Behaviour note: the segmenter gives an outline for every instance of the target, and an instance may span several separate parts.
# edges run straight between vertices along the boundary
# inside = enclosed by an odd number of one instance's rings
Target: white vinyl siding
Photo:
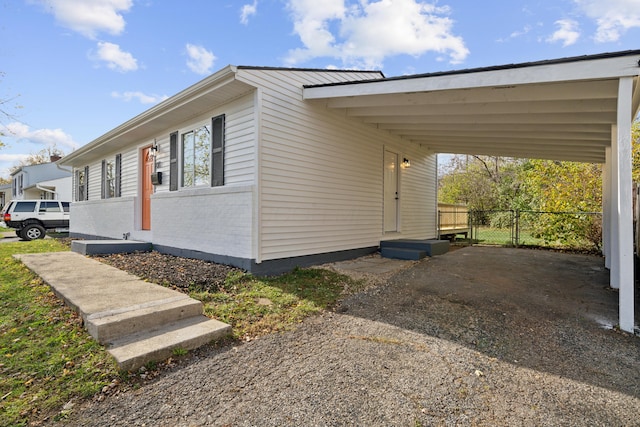
[[[136,196],[138,192],[139,160],[139,154],[140,148],[136,147],[122,153],[121,178],[121,197],[129,197]]]
[[[436,155],[430,154],[425,155],[424,150],[414,149],[412,144],[400,147],[405,151],[401,151],[400,158],[407,157],[412,164],[409,168],[401,169],[401,182],[400,205],[401,230],[403,238],[413,238],[420,239],[437,237],[437,162]]]
[[[385,237],[382,232],[383,192],[383,154],[385,146],[399,153],[401,159],[404,152],[411,153],[412,169],[401,170],[400,232],[396,237],[435,237],[435,156],[418,146],[411,145],[365,124],[357,123],[320,105],[302,101],[302,85],[349,80],[354,78],[354,73],[307,73],[295,71],[277,71],[243,70],[243,77],[262,87],[260,202],[260,260],[266,260],[376,246]],[[371,74],[364,73],[360,78],[372,78]]]
[[[255,126],[253,99],[255,99],[252,93],[221,107],[203,114],[188,122],[167,130],[162,134],[156,136],[156,142],[159,147],[157,158],[159,172],[163,173],[162,185],[156,186],[156,193],[169,191],[170,162],[169,155],[169,134],[178,130],[178,151],[180,152],[181,137],[185,133],[199,126],[211,125],[211,118],[224,114],[225,118],[224,167],[224,186],[254,184]],[[123,170],[125,170],[123,158]]]

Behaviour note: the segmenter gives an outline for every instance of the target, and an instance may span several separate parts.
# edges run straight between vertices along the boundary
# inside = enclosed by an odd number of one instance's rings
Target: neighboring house
[[[436,153],[455,153],[603,163],[603,252],[613,288],[619,288],[620,329],[634,331],[634,263],[631,191],[631,123],[640,110],[640,50],[635,50],[500,66],[387,78],[378,72],[286,69],[229,66],[123,124],[62,159],[60,164],[74,168],[71,236],[119,239],[126,237],[149,242],[159,251],[236,265],[256,273],[283,271],[291,267],[353,256],[375,250],[382,240],[435,238],[437,234]]]
[[[12,183],[11,185],[12,199],[16,200],[39,199],[62,200],[70,201],[72,197],[72,181],[70,168],[63,168],[54,162],[60,158],[52,158],[52,162],[48,163],[22,166],[11,174]]]
[[[74,167],[74,202],[72,206],[71,237],[130,239],[152,242],[154,248],[162,252],[193,257],[234,265],[256,273],[272,273],[329,260],[344,259],[375,251],[382,239],[413,238],[436,238],[436,153],[419,144],[414,144],[338,112],[329,111],[323,104],[303,101],[303,86],[385,78],[380,72],[285,69],[229,66],[66,156],[60,163]]]
[[[12,200],[12,185],[10,184],[4,184],[0,185],[0,211],[5,205],[5,204]]]

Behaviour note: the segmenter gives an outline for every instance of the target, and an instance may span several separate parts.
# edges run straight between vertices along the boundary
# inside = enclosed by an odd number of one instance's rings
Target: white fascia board
[[[115,128],[62,158],[59,162],[62,165],[73,165],[76,159],[90,152],[116,138],[121,135],[146,123],[152,119],[168,112],[183,105],[191,99],[203,93],[209,92],[226,84],[234,80],[236,75],[237,67],[229,65],[213,74],[153,107]]]
[[[626,56],[559,63],[543,64],[483,71],[483,70],[455,73],[409,77],[376,81],[324,86],[308,87],[304,89],[304,99],[310,100],[352,96],[373,95],[480,88],[530,84],[538,84],[587,80],[595,80],[617,78],[628,76],[637,76],[639,68],[638,61],[640,55],[635,54]]]

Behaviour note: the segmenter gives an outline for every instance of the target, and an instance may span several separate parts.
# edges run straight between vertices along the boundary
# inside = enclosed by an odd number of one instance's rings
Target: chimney
[[[58,155],[51,155],[50,158],[50,162],[53,163],[61,159],[62,157]]]

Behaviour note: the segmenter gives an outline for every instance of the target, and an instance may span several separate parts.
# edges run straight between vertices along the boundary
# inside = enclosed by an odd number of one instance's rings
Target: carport
[[[630,332],[634,331],[634,264],[631,159],[631,125],[640,108],[640,50],[636,50],[553,60],[447,72],[423,74],[376,80],[304,87],[305,100],[321,103],[412,142],[428,147],[437,153],[469,154],[603,163],[603,243],[606,267],[610,269],[610,285],[619,290],[619,323],[622,330]]]

